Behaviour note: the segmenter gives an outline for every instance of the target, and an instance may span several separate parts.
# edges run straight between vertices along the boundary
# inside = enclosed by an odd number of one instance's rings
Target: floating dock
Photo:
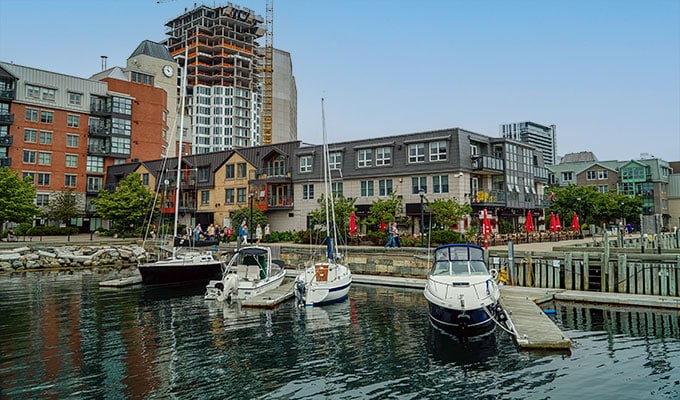
[[[241,300],[241,307],[248,307],[272,308],[285,301],[293,297],[293,292],[294,280],[285,281],[277,288],[268,291],[264,293],[245,300]]]
[[[119,288],[126,287],[142,283],[142,279],[140,275],[133,276],[115,279],[100,282],[99,285],[101,287],[108,287]]]

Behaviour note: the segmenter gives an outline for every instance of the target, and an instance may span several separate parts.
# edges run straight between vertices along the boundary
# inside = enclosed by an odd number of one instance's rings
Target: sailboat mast
[[[180,88],[180,115],[179,136],[178,134],[179,141],[177,161],[177,173],[176,177],[175,200],[173,239],[178,236],[178,226],[179,214],[181,178],[181,164],[183,148],[184,118],[185,99],[186,91],[187,59],[188,61],[188,44],[186,39],[187,34],[185,31],[185,49],[184,66],[182,69],[182,76]],[[175,251],[173,245],[173,257]]]
[[[333,244],[330,237],[329,202],[329,174],[328,151],[327,135],[325,117],[324,98],[321,99],[322,105],[323,151],[324,179],[324,188],[325,196],[324,194],[326,217],[326,233],[327,255],[329,262],[333,260],[333,253],[334,255]]]

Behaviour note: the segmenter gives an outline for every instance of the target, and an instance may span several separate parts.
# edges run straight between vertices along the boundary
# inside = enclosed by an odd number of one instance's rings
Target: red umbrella
[[[525,224],[525,231],[528,233],[530,233],[534,231],[534,223],[532,214],[530,210],[527,213]]]
[[[556,230],[556,225],[555,216],[553,212],[551,212],[550,217],[549,225],[549,229],[551,232],[555,232],[557,229]]]
[[[486,209],[484,209],[483,214],[482,232],[484,236],[484,245],[485,249],[488,249],[488,235],[492,233],[492,229],[491,226]]]
[[[574,212],[572,220],[571,227],[573,231],[580,231],[580,225],[578,215]]]
[[[563,229],[562,228],[559,215],[557,214],[555,214],[555,230],[559,231],[559,230]]]
[[[349,218],[349,233],[352,235],[356,233],[356,220],[355,213],[356,212],[352,211]]]

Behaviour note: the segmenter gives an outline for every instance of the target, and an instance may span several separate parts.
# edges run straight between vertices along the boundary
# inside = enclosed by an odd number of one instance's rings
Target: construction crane
[[[265,21],[266,25],[265,44],[264,88],[263,111],[263,144],[272,144],[272,126],[273,104],[273,0],[266,0],[266,14]]]

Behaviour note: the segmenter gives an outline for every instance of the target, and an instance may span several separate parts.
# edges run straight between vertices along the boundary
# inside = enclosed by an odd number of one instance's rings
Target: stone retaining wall
[[[138,262],[146,258],[146,253],[144,249],[136,245],[111,245],[99,244],[84,246],[60,246],[56,245],[52,247],[44,246],[32,248],[27,246],[0,250],[0,271],[16,271],[32,269],[59,268],[118,267],[127,267],[136,266]]]

